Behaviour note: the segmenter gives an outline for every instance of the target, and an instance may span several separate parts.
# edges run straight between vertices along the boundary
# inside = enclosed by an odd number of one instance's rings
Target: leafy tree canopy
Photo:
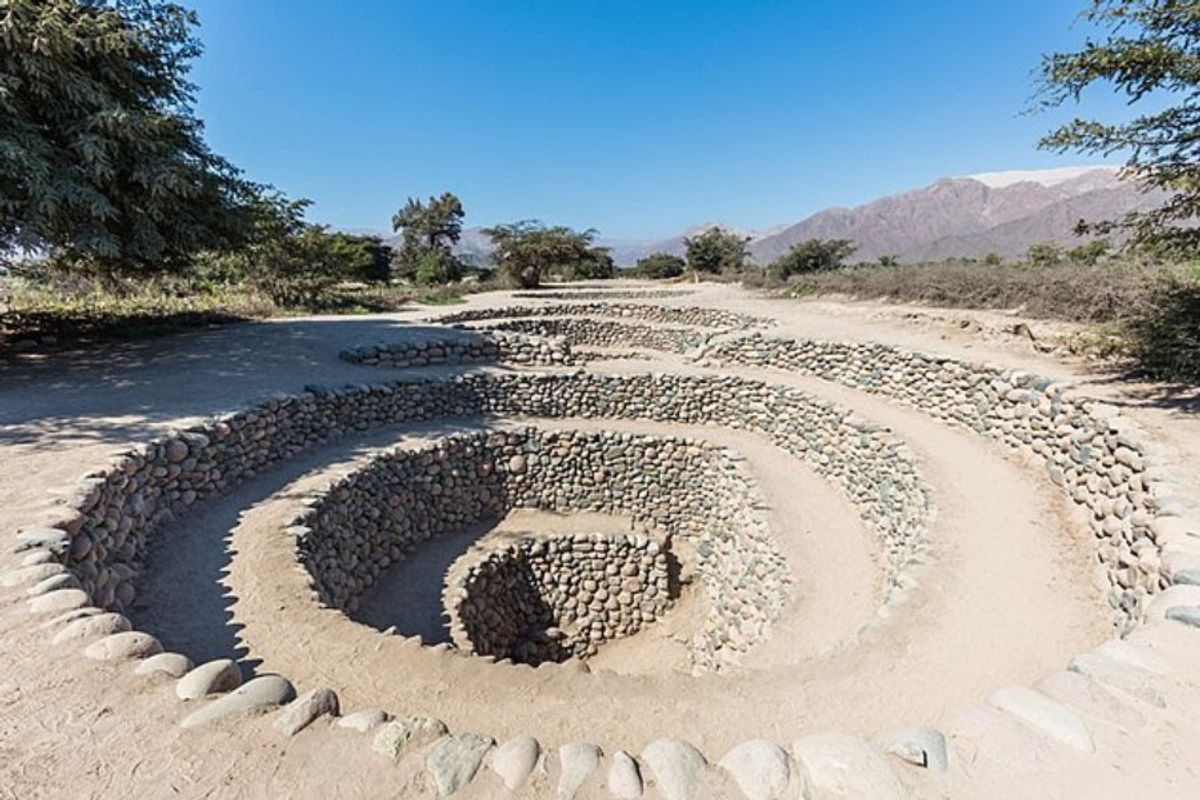
[[[785,279],[792,275],[832,270],[844,266],[847,259],[856,251],[857,247],[853,241],[842,239],[812,239],[792,245],[788,252],[773,262],[768,269],[777,279]]]
[[[540,285],[543,276],[551,272],[586,277],[582,273],[591,270],[607,270],[608,275],[599,277],[612,277],[612,260],[605,249],[592,246],[598,232],[592,229],[578,231],[562,226],[547,227],[537,220],[524,220],[484,229],[484,233],[490,237],[494,246],[492,258],[508,282],[521,288],[535,288]]]
[[[1200,228],[1193,223],[1200,215],[1200,5],[1193,0],[1092,0],[1082,17],[1107,33],[1101,40],[1088,40],[1079,52],[1050,54],[1043,59],[1037,98],[1046,108],[1080,100],[1084,90],[1096,84],[1113,88],[1134,104],[1147,98],[1177,100],[1173,106],[1117,124],[1078,118],[1043,137],[1041,147],[1059,152],[1073,151],[1100,155],[1127,154],[1125,173],[1147,187],[1166,191],[1170,198],[1160,209],[1130,214],[1121,220],[1080,226],[1080,230],[1104,233],[1119,230],[1130,233],[1134,242],[1170,254],[1194,255],[1200,252]]]
[[[77,260],[111,272],[148,273],[178,267],[200,249],[222,250],[240,245],[247,230],[246,208],[260,188],[242,179],[232,165],[209,150],[202,137],[202,125],[192,112],[194,88],[186,76],[201,47],[192,34],[196,14],[179,5],[151,0],[6,0],[0,7],[0,253],[33,252]]]
[[[195,259],[191,270],[199,277],[232,283],[248,281],[256,285],[280,305],[315,305],[322,295],[339,282],[364,279],[377,270],[380,258],[386,260],[386,249],[373,237],[362,237],[329,231],[328,227],[305,222],[304,215],[311,202],[305,199],[290,200],[276,193],[260,195],[247,211],[251,226],[244,245],[236,251],[201,253]]]
[[[656,279],[663,279],[677,277],[683,274],[686,268],[686,263],[684,259],[668,253],[656,252],[639,259],[636,264],[634,271],[639,276]]]
[[[452,282],[462,277],[462,264],[452,252],[452,247],[460,240],[465,212],[460,199],[448,191],[439,196],[431,196],[426,203],[410,197],[393,217],[393,229],[402,233],[402,245],[395,255],[397,272],[425,285]]]
[[[718,227],[713,227],[696,236],[685,239],[687,266],[696,272],[713,273],[736,273],[744,268],[748,254],[746,249],[747,239]]]

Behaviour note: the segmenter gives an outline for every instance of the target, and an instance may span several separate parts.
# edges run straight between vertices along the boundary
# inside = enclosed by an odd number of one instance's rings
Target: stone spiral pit
[[[708,600],[707,621],[688,646],[697,670],[718,670],[764,638],[787,597],[792,578],[760,512],[763,502],[752,481],[730,452],[701,441],[604,432],[527,430],[456,435],[418,450],[398,449],[379,455],[311,500],[310,509],[294,521],[288,532],[296,538],[299,558],[313,578],[318,597],[327,605],[353,613],[380,576],[423,542],[522,508],[628,517],[637,528],[651,532],[658,549],[672,537],[689,541],[698,553],[694,569]],[[597,629],[603,632],[607,621],[601,613]],[[446,606],[452,622],[458,612]],[[654,619],[662,611],[651,603]]]
[[[452,639],[461,651],[532,664],[593,656],[605,642],[634,634],[666,613],[672,603],[671,571],[668,539],[640,534],[621,536],[599,533],[568,535],[524,535],[514,542],[502,543],[463,555],[450,571],[446,583],[445,603]]]
[[[770,634],[793,580],[764,519],[762,498],[735,454],[701,439],[529,428],[454,435],[427,447],[390,450],[318,494],[287,530],[322,602],[351,614],[365,591],[424,542],[519,507],[630,516],[642,530],[626,535],[531,535],[466,554],[448,575],[443,602],[459,652],[531,664],[592,656],[604,645],[665,618],[678,587],[672,585],[669,542],[686,542],[695,551],[695,578],[709,600],[705,629],[688,644],[698,673],[729,669]],[[931,509],[920,472],[904,445],[887,431],[795,389],[733,376],[525,374],[324,388],[282,396],[121,454],[63,494],[58,528],[21,531],[18,548],[27,560],[23,575],[54,585],[29,601],[36,614],[94,604],[70,619],[132,636],[89,651],[95,659],[117,651],[150,655],[157,641],[123,629],[120,615],[135,604],[137,579],[151,536],[160,526],[320,442],[410,420],[524,417],[655,420],[750,430],[807,463],[847,497],[877,536],[886,577],[881,604],[897,603],[921,574]],[[752,336],[710,342],[696,358],[704,365],[766,368],[811,375],[896,400],[1041,460],[1054,484],[1086,512],[1119,630],[1132,631],[1147,613],[1195,627],[1195,606],[1179,605],[1200,574],[1194,552],[1178,545],[1192,530],[1140,431],[1114,408],[1085,400],[1038,376],[883,346]],[[996,692],[988,703],[1059,742],[1087,740],[1087,726],[1027,689]],[[851,751],[870,778],[893,773],[872,743],[808,738],[781,755],[784,765],[813,775]],[[946,741],[936,729],[909,729],[885,741],[899,759],[932,770],[946,759]],[[728,312],[606,305],[594,313],[697,325],[731,324]],[[643,765],[659,764],[660,742],[674,754],[668,768],[705,759],[675,740],[659,740],[643,750]],[[1091,653],[1072,663],[1072,674],[1107,679],[1101,657]],[[465,312],[469,319],[555,315],[553,305],[517,313]],[[1107,655],[1134,661],[1130,644],[1116,641]],[[1154,699],[1142,684],[1124,683],[1136,694]]]

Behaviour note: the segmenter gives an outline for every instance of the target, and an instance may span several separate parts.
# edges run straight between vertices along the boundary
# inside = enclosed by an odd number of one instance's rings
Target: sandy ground
[[[873,541],[850,505],[805,466],[750,433],[633,422],[530,421],[547,427],[597,427],[701,436],[740,452],[770,502],[771,524],[798,578],[795,595],[773,636],[734,675],[693,677],[667,669],[671,628],[639,635],[596,660],[593,672],[490,665],[379,633],[383,613],[405,597],[384,598],[358,622],[314,604],[277,528],[304,494],[382,447],[414,444],[479,421],[426,428],[383,429],[315,450],[265,472],[166,532],[141,591],[135,622],[198,661],[228,655],[240,659],[245,673],[284,673],[302,689],[324,684],[337,688],[346,710],[377,706],[399,713],[432,713],[459,730],[476,729],[498,738],[529,729],[551,747],[579,737],[633,751],[659,734],[683,735],[712,755],[751,735],[789,742],[800,734],[830,729],[875,735],[902,723],[942,723],[1001,685],[1033,682],[1107,637],[1107,617],[1091,579],[1089,540],[1042,473],[977,437],[942,426],[922,414],[843,387],[769,371],[745,370],[743,375],[797,386],[887,425],[909,442],[934,493],[934,559],[913,596],[886,619],[859,633],[874,616],[880,581]],[[184,733],[175,724],[187,711],[164,684],[136,679],[129,668],[85,662],[70,645],[54,648],[20,603],[21,590],[0,589],[0,797],[421,797],[425,780],[411,764],[388,765],[346,731],[281,740],[263,718]],[[351,318],[314,318],[232,326],[107,350],[0,363],[0,527],[34,525],[50,508],[47,491],[99,466],[121,445],[150,438],[174,426],[312,383],[334,384],[379,379],[385,374],[337,361],[337,350],[415,329],[410,314]],[[876,341],[1022,368],[1066,379],[1121,406],[1172,451],[1171,466],[1194,481],[1200,446],[1195,397],[1186,392],[1130,382],[1034,351],[1028,343],[978,327],[936,323],[886,305],[763,301],[729,286],[704,286],[694,295],[654,300],[663,305],[708,305],[778,318],[773,334]],[[1063,768],[1023,796],[1079,796],[1064,788],[1091,781],[1101,792],[1139,788],[1145,797],[1188,797],[1187,741],[1197,741],[1178,713],[1196,707],[1181,693],[1170,717],[1146,722],[1156,736],[1111,736],[1103,743],[1122,770]],[[701,371],[678,358],[659,356],[654,361],[598,362],[589,368],[618,371]],[[468,535],[429,557],[434,568],[473,541]],[[495,796],[495,784],[480,778],[470,796]],[[480,307],[513,302],[500,294],[471,298]],[[411,590],[426,597],[433,586],[427,581]],[[982,755],[977,771],[995,770]],[[434,625],[428,613],[412,624]]]

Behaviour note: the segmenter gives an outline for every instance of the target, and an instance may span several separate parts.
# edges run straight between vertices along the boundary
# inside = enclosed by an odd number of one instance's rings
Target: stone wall
[[[570,343],[558,336],[531,336],[513,327],[512,332],[497,330],[479,335],[477,339],[467,341],[456,339],[425,341],[403,341],[365,345],[344,350],[338,354],[341,359],[352,363],[389,368],[403,368],[484,362],[535,366],[567,366],[582,363],[587,360],[575,353]]]
[[[697,669],[718,669],[765,637],[788,596],[792,577],[760,510],[765,503],[750,478],[728,451],[696,440],[605,432],[528,430],[459,434],[420,450],[396,449],[381,455],[311,499],[309,509],[293,521],[289,531],[297,540],[300,560],[313,577],[315,590],[325,604],[354,613],[362,596],[386,570],[426,540],[496,518],[516,508],[587,512],[629,517],[637,527],[688,540],[699,554],[693,568],[708,598],[708,620],[690,646]]]
[[[99,606],[121,610],[129,606],[148,535],[161,522],[190,508],[198,499],[226,489],[320,441],[352,431],[408,420],[482,415],[648,419],[689,424],[712,424],[758,432],[806,462],[845,492],[876,531],[887,572],[883,602],[890,603],[913,581],[919,554],[926,548],[927,495],[905,446],[889,434],[796,390],[732,377],[651,375],[522,374],[464,376],[448,381],[398,382],[331,389],[312,387],[301,395],[280,397],[121,455],[102,473],[86,478],[67,501],[81,512],[69,537],[67,563]],[[718,620],[707,642],[695,645],[699,663],[708,668],[732,659],[762,638],[786,599],[782,564],[743,547],[748,536],[770,541],[763,521],[749,527],[742,509],[762,502],[747,480],[712,480],[704,506],[694,500],[700,486],[669,473],[659,485],[661,500],[646,505],[641,519],[673,535],[690,523],[701,548],[701,562],[711,558],[713,567],[698,570],[715,599],[711,612]],[[409,518],[423,525],[461,524],[467,517],[459,506],[416,494],[421,487],[445,481],[441,472],[393,497],[412,504]],[[630,498],[609,488],[610,482],[585,494],[551,494],[534,506],[615,512]],[[740,474],[740,470],[724,460],[715,473]],[[471,481],[477,503],[488,482]],[[777,575],[771,582],[756,577],[763,570]],[[694,517],[668,513],[670,508],[687,509]],[[555,477],[544,476],[544,485],[553,492]],[[489,511],[515,505],[511,503],[488,506]]]
[[[485,320],[546,316],[551,317],[582,316],[631,318],[656,323],[678,324],[719,329],[745,329],[772,326],[774,321],[766,318],[702,307],[676,307],[645,304],[597,303],[572,303],[535,306],[511,306],[465,310],[433,318],[433,322],[447,324]]]
[[[514,541],[493,542],[464,554],[448,572],[444,604],[449,618],[452,640],[463,651],[537,665],[544,661],[556,661],[593,656],[605,642],[634,634],[663,615],[671,605],[670,570],[668,560],[669,540],[643,534],[577,533],[573,534],[526,534]]]
[[[612,320],[583,317],[518,319],[476,325],[490,331],[512,331],[539,337],[560,337],[573,347],[584,346],[615,348],[639,347],[672,352],[685,352],[705,344],[709,338],[708,334],[693,328],[653,326]]]
[[[614,299],[643,300],[685,296],[696,293],[694,289],[646,289],[644,290],[596,290],[536,291],[513,292],[512,297],[522,299],[575,300],[609,300]]]
[[[897,400],[1031,454],[1044,462],[1051,480],[1088,511],[1100,562],[1105,567],[1110,588],[1106,597],[1123,626],[1137,617],[1148,596],[1166,586],[1152,524],[1159,504],[1147,470],[1143,441],[1135,426],[1114,407],[1071,397],[1065,387],[1033,374],[937,357],[872,343],[849,343],[769,338],[757,334],[714,344],[698,357],[702,362],[776,368],[820,377]]]

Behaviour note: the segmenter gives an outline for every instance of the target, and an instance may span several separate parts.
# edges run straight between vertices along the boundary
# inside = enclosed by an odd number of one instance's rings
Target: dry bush
[[[795,294],[842,294],[860,298],[882,298],[896,301],[925,303],[938,306],[985,309],[1015,309],[1031,316],[1082,322],[1102,322],[1114,320],[1125,310],[1143,305],[1150,299],[1156,279],[1170,269],[1139,264],[1069,265],[1038,267],[1021,264],[993,266],[975,262],[951,261],[942,263],[892,266],[865,265],[807,276],[792,286]]]

